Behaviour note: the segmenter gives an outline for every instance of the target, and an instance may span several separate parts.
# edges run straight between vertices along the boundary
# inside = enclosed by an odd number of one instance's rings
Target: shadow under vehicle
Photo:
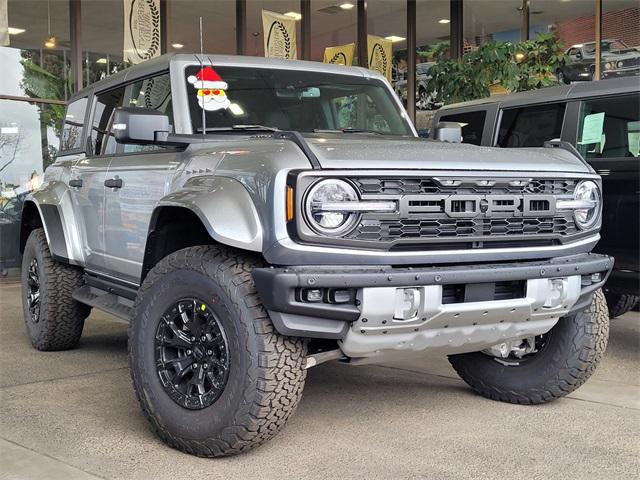
[[[283,427],[300,401],[308,369],[329,359],[357,365],[410,357],[428,349],[441,351],[470,386],[488,398],[512,403],[541,404],[563,396],[585,383],[602,357],[608,338],[608,320],[601,288],[614,262],[610,256],[591,253],[601,225],[600,176],[575,153],[557,148],[505,151],[420,138],[387,80],[377,72],[339,65],[255,57],[173,54],[148,61],[104,79],[73,96],[66,111],[59,157],[44,172],[44,183],[26,198],[21,225],[23,308],[26,328],[35,349],[62,350],[77,346],[90,308],[98,308],[130,322],[128,344],[130,373],[140,406],[156,433],[170,446],[192,454],[211,457],[238,454],[265,443]],[[434,130],[439,140],[459,140],[460,126],[444,125]]]
[[[636,78],[624,78],[556,87],[446,106],[434,116],[434,125],[441,121],[459,122],[462,126],[463,141],[472,144],[508,148],[539,147],[552,140],[558,139],[573,146],[602,177],[604,199],[602,237],[594,251],[607,253],[615,257],[615,266],[605,288],[610,314],[615,317],[625,313],[637,303],[640,293],[639,227],[640,211],[640,114],[640,80]]]
[[[602,77],[606,79],[636,75],[640,75],[640,51],[636,48],[630,47],[620,40],[612,39],[607,39],[601,41],[601,67]],[[567,63],[556,71],[557,78],[561,82],[568,84],[574,81],[590,81],[594,79],[595,73],[595,56],[596,42],[590,42],[582,44],[576,44],[567,49],[566,54],[569,59]]]

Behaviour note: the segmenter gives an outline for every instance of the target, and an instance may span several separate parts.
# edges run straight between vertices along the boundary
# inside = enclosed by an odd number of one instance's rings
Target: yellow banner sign
[[[355,43],[352,43],[344,45],[325,48],[323,60],[324,63],[338,64],[342,65],[351,66],[353,65],[353,60],[355,52]]]
[[[297,59],[296,35],[296,20],[280,14],[262,9],[263,32],[264,42],[264,53],[267,58]]]
[[[369,69],[380,72],[382,74],[390,81],[392,76],[392,42],[381,37],[372,35],[368,35],[368,65]]]

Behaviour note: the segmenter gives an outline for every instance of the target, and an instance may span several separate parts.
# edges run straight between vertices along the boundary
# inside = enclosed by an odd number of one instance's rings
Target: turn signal
[[[291,186],[287,186],[286,201],[286,214],[287,222],[293,220],[294,216],[294,191]]]

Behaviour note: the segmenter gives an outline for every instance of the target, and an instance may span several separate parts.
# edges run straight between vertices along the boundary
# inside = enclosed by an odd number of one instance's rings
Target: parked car
[[[609,334],[601,287],[614,261],[608,256],[588,253],[597,241],[600,224],[600,177],[571,151],[554,148],[506,151],[419,139],[385,77],[362,69],[311,62],[226,56],[167,55],[135,66],[90,86],[69,100],[59,158],[44,173],[44,184],[26,199],[22,217],[22,271],[24,316],[31,343],[39,350],[62,350],[77,346],[90,308],[98,308],[130,321],[128,345],[130,371],[137,397],[155,432],[170,446],[201,457],[237,454],[266,442],[282,428],[300,400],[308,368],[333,358],[353,365],[381,362],[433,348],[446,353],[458,374],[482,396],[512,403],[540,404],[574,391],[591,375],[603,354]],[[460,137],[459,126],[438,130],[441,139]]]
[[[447,106],[440,110],[434,118],[434,125],[442,121],[462,122],[463,141],[479,145],[514,148],[543,146],[547,141],[558,139],[574,146],[592,167],[602,176],[604,200],[602,237],[595,250],[616,257],[614,270],[605,287],[605,291],[611,316],[616,317],[631,309],[638,302],[640,291],[639,219],[640,163],[638,159],[640,147],[640,83],[637,78],[627,78],[561,87],[557,87]]]
[[[424,62],[416,65],[416,107],[421,110],[433,110],[441,107],[442,103],[436,101],[436,97],[433,93],[428,91],[427,84],[431,77],[429,75],[429,70],[434,64],[434,62]],[[396,93],[406,105],[407,99],[407,88],[406,71],[404,71],[395,84],[395,89]]]
[[[640,51],[636,48],[629,47],[622,40],[608,39],[601,42],[601,69],[602,77],[606,79],[634,75],[640,75]],[[568,84],[573,81],[589,81],[594,79],[595,71],[595,56],[596,42],[590,42],[582,44],[576,44],[567,49],[566,54],[569,60],[565,65],[558,69],[556,73],[559,81]]]
[[[6,272],[7,268],[19,267],[21,263],[20,242],[19,244],[20,234],[21,214],[23,206],[24,194],[9,199],[5,204],[0,207],[0,244],[3,248],[0,248],[0,272]]]

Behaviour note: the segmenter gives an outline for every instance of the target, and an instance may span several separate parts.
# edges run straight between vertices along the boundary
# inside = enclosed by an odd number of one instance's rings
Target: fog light
[[[415,318],[418,314],[422,296],[421,293],[421,288],[398,288],[396,291],[395,300],[394,319],[401,320],[407,320]]]
[[[602,278],[601,273],[597,272],[598,273],[594,273],[591,275],[591,279],[592,283],[596,283],[600,282]]]
[[[317,303],[322,301],[323,293],[321,289],[305,289],[303,292],[303,297],[304,301],[313,303]]]
[[[346,289],[330,289],[328,293],[328,297],[329,303],[339,304],[350,303],[352,300],[352,290]]]
[[[558,306],[562,304],[566,297],[566,288],[567,279],[559,278],[555,279],[549,279],[549,293],[545,302],[543,306],[547,308],[553,308]]]

